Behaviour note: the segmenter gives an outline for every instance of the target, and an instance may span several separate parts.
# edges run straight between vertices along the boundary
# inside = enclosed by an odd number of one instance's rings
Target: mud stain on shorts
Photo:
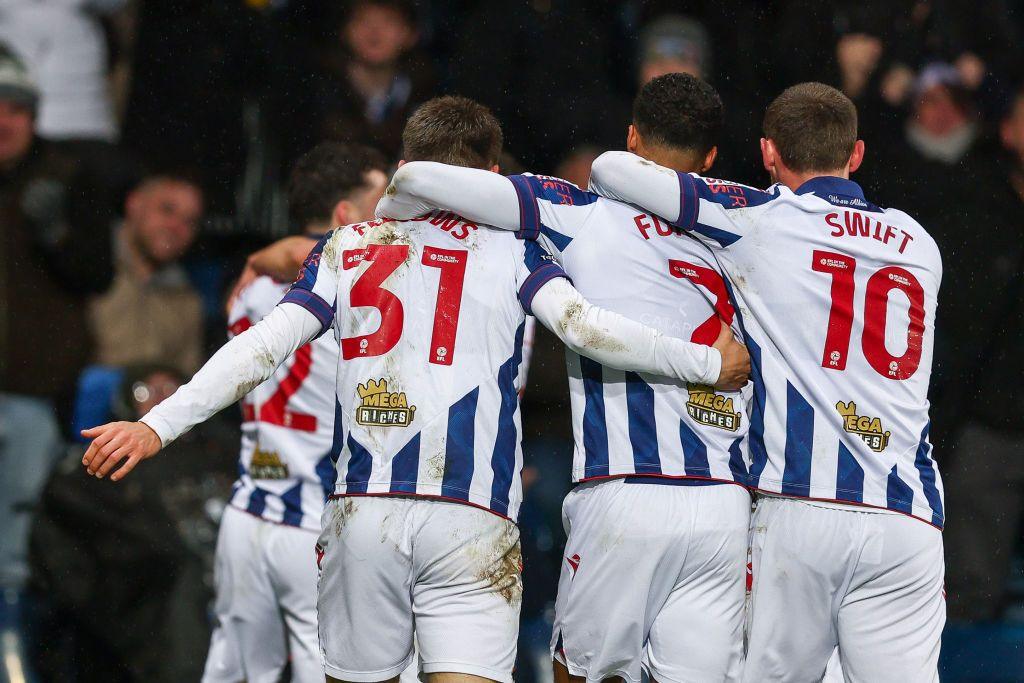
[[[340,538],[342,533],[350,518],[356,513],[358,509],[356,500],[352,498],[347,497],[338,500],[333,510],[332,517],[332,525],[335,536]]]
[[[522,595],[522,565],[521,544],[518,538],[509,546],[513,534],[507,533],[502,535],[494,541],[490,548],[483,548],[481,568],[478,577],[489,584],[509,605],[515,607],[521,603]]]

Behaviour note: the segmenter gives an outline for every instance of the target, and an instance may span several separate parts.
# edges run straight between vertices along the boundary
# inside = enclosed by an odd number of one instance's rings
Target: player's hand
[[[749,378],[751,368],[749,354],[746,347],[736,341],[729,326],[723,322],[719,336],[713,347],[719,350],[722,360],[720,376],[713,386],[719,390],[732,391],[738,390],[743,387]]]
[[[128,474],[139,462],[155,455],[162,447],[161,439],[150,427],[141,422],[122,422],[110,423],[81,431],[81,435],[92,440],[82,460],[89,474],[101,479],[121,462],[125,463],[111,475],[111,481],[118,481]]]

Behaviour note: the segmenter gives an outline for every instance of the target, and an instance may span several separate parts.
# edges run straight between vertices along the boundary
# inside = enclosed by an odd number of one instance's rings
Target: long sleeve
[[[155,431],[165,446],[196,425],[208,419],[216,413],[239,400],[272,375],[276,368],[295,352],[299,347],[315,339],[323,330],[322,322],[318,317],[301,306],[285,302],[277,306],[258,323],[232,339],[218,350],[190,381],[140,419]]]
[[[560,338],[568,348],[609,367],[670,377],[683,381],[713,385],[718,380],[722,362],[721,355],[717,349],[667,336],[654,329],[615,313],[589,304],[566,278],[557,277],[548,281],[534,294],[530,306],[537,319]]]
[[[609,198],[640,206],[670,221],[679,222],[681,207],[681,194],[679,174],[672,170],[647,161],[632,153],[611,151],[601,154],[592,164],[590,187],[592,191]]]
[[[398,219],[412,219],[436,209],[448,209],[469,220],[507,230],[518,230],[520,226],[520,200],[513,184],[507,177],[490,171],[453,166],[435,162],[417,161],[407,163],[397,170],[386,193],[377,206],[377,216]]]

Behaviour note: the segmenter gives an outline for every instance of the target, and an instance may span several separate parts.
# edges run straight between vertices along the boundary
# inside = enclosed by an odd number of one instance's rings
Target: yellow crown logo
[[[374,395],[383,394],[388,392],[388,385],[386,379],[375,380],[371,379],[364,384],[359,384],[357,387],[357,391],[361,399],[365,399],[369,396]]]
[[[416,407],[409,405],[405,392],[389,390],[387,380],[383,378],[377,380],[372,379],[357,385],[357,392],[361,400],[361,405],[356,408],[356,423],[366,426],[394,426],[405,427],[410,424],[414,416]]]
[[[860,436],[871,449],[877,452],[883,451],[887,446],[891,432],[883,430],[880,418],[857,414],[857,407],[854,401],[845,402],[841,401],[836,403],[836,410],[842,418],[845,431]]]

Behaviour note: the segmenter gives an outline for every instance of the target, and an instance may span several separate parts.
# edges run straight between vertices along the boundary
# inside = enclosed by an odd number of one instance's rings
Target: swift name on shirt
[[[886,245],[898,243],[898,252],[902,255],[909,244],[914,238],[904,230],[886,224],[879,220],[857,211],[845,210],[841,215],[837,212],[827,214],[824,218],[827,225],[832,228],[831,237],[860,237],[873,239]]]

